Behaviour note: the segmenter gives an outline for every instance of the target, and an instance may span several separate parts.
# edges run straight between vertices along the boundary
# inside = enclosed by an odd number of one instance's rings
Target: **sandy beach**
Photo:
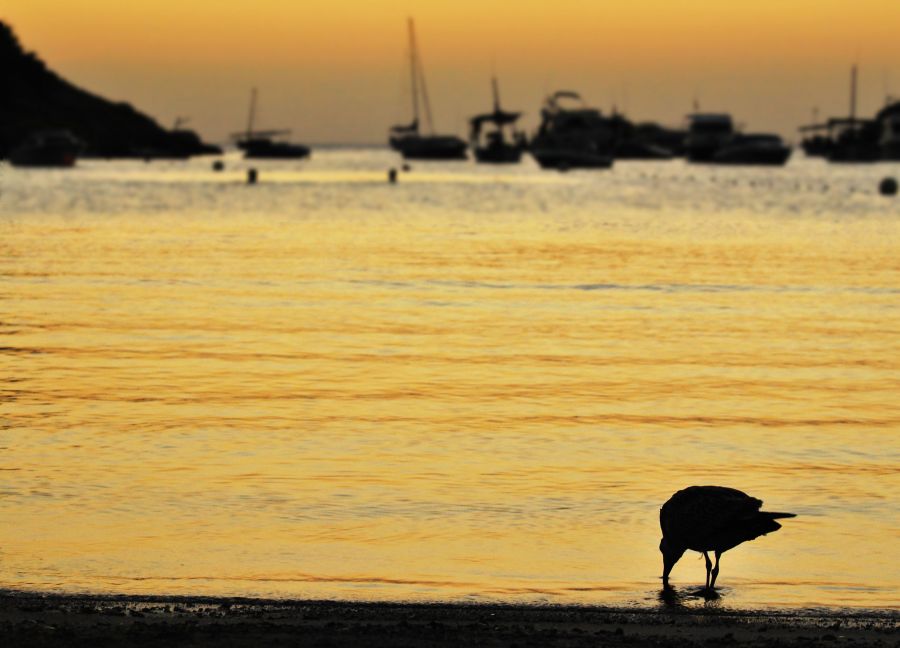
[[[894,612],[762,612],[665,608],[659,610],[577,606],[525,606],[517,605],[362,603],[319,601],[289,601],[179,597],[103,597],[9,593],[0,594],[0,639],[5,646],[157,646],[374,646],[397,647],[484,646],[510,647],[651,646],[808,646],[813,645],[900,646],[900,616]]]

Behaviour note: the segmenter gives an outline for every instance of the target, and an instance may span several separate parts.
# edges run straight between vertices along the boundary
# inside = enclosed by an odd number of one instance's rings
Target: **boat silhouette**
[[[688,134],[685,141],[686,155],[687,159],[692,162],[712,162],[716,152],[732,139],[735,133],[733,121],[729,114],[721,113],[693,113],[688,116]]]
[[[608,168],[613,165],[618,139],[615,125],[598,110],[587,106],[578,93],[570,91],[558,91],[546,98],[541,113],[542,121],[536,134],[533,138],[529,148],[531,154],[542,168],[564,170],[580,168]],[[576,104],[567,106],[568,101]]]
[[[684,131],[680,131],[666,128],[651,122],[636,124],[614,109],[610,119],[616,134],[617,143],[614,156],[618,160],[670,160],[678,155],[683,155]]]
[[[67,130],[47,130],[32,133],[10,152],[9,160],[12,165],[22,167],[48,167],[67,168],[75,165],[79,154],[83,148],[83,144]]]
[[[882,160],[900,161],[900,101],[894,101],[889,97],[886,105],[876,116],[876,120],[880,123],[881,134],[879,142]]]
[[[257,108],[257,88],[252,88],[247,128],[245,132],[232,134],[238,148],[244,151],[244,157],[250,159],[300,159],[308,157],[311,153],[311,149],[303,145],[276,140],[272,138],[289,135],[291,131],[283,129],[262,131],[254,129],[254,125]]]
[[[833,117],[822,123],[814,123],[799,127],[804,136],[802,146],[808,155],[819,155],[835,163],[869,163],[884,160],[900,160],[900,103],[888,99],[884,108],[873,118],[859,118],[857,114],[858,69],[856,65],[851,67],[849,117]]]
[[[808,124],[799,127],[798,129],[802,135],[800,145],[807,157],[827,157],[830,151],[831,145],[831,139],[827,122],[820,122],[818,108],[813,108],[812,113],[812,121]]]
[[[742,134],[735,128],[731,115],[724,113],[695,113],[688,116],[689,127],[685,145],[687,159],[692,162],[741,165],[764,165],[777,166],[785,164],[791,155],[791,149],[777,134],[759,133]]]
[[[670,153],[672,157],[685,157],[685,139],[687,134],[686,130],[679,128],[674,128],[663,126],[654,122],[638,123],[635,127],[635,137],[639,140],[641,140]]]
[[[780,136],[773,134],[736,134],[725,145],[714,154],[712,161],[718,164],[759,165],[766,165],[777,166],[785,164],[791,155],[791,148],[784,143]]]
[[[492,78],[492,86],[494,105],[494,112],[477,115],[470,119],[470,143],[477,161],[481,163],[518,163],[527,145],[527,140],[525,134],[514,127],[521,115],[519,112],[506,112],[500,107],[499,90],[496,78]]]
[[[424,72],[416,41],[414,23],[411,17],[408,22],[413,121],[407,125],[397,125],[390,128],[389,143],[392,148],[400,152],[405,159],[432,160],[467,160],[466,142],[453,135],[434,135],[433,120]],[[420,94],[423,105],[428,134],[421,134],[420,129],[420,112],[419,108]]]

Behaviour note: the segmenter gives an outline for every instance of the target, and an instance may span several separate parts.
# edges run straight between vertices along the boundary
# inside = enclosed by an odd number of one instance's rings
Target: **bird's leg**
[[[712,576],[711,581],[710,588],[714,588],[715,582],[719,572],[719,563],[721,552],[719,551],[715,551],[715,565],[712,570],[711,574]]]
[[[706,583],[705,588],[708,589],[710,588],[710,576],[712,565],[712,563],[706,551],[704,551],[703,554],[706,564]]]

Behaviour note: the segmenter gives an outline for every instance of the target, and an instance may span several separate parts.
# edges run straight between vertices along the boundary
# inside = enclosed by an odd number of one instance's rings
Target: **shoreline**
[[[654,608],[482,603],[402,603],[230,598],[179,596],[79,595],[0,591],[0,641],[9,646],[135,646],[176,645],[249,647],[262,645],[423,647],[458,646],[538,646],[578,648],[582,646],[706,646],[717,645],[767,647],[820,645],[900,646],[900,612],[890,610],[861,612],[804,610],[769,611],[667,607]]]

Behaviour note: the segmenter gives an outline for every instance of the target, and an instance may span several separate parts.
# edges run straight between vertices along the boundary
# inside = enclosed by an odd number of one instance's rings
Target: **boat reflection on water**
[[[400,152],[405,159],[432,160],[467,160],[466,142],[453,135],[434,135],[433,120],[424,72],[417,45],[413,20],[409,19],[408,24],[413,120],[410,124],[393,126],[390,131],[389,142],[391,148]],[[424,106],[426,123],[429,134],[420,134],[420,111],[419,107],[420,95]]]
[[[470,141],[477,161],[481,163],[519,163],[523,152],[527,147],[527,139],[524,133],[516,129],[516,123],[522,114],[518,112],[505,112],[500,106],[499,92],[497,78],[492,78],[492,85],[494,104],[494,112],[478,115],[470,119]],[[491,130],[485,129],[492,126]]]

